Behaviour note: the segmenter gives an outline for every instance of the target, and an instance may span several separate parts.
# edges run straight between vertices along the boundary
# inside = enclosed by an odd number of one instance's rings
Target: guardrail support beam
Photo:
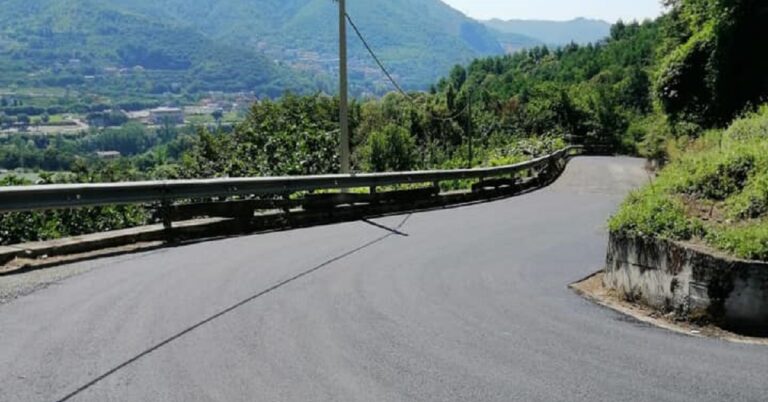
[[[486,180],[507,175],[526,177],[533,176],[556,160],[554,167],[583,147],[568,147],[560,151],[525,162],[507,166],[483,168],[400,172],[368,173],[352,175],[328,175],[211,179],[157,181],[119,183],[65,184],[0,187],[0,213],[42,210],[51,210],[114,205],[160,205],[160,216],[165,226],[171,228],[173,218],[172,203],[183,200],[229,199],[240,196],[246,197],[283,195],[285,201],[280,205],[287,210],[291,194],[321,190],[360,188],[370,187],[374,193],[380,187],[407,184],[421,184],[432,183],[437,189],[443,181],[482,179]]]
[[[164,228],[169,231],[172,229],[173,222],[172,209],[171,201],[165,200],[161,202],[160,209],[160,214]]]

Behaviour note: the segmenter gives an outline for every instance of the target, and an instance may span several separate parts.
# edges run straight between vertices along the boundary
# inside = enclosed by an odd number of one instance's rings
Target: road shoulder
[[[694,337],[713,338],[735,343],[768,346],[768,339],[744,336],[724,330],[713,325],[699,325],[689,322],[676,320],[673,315],[663,315],[658,311],[640,304],[632,303],[621,299],[617,293],[603,286],[603,271],[598,272],[570,285],[568,287],[582,297],[596,304],[610,309],[644,323],[676,333]]]

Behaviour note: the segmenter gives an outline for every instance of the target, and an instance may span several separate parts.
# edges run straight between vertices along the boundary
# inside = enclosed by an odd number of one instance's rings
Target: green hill
[[[337,64],[337,5],[331,0],[5,0],[0,10],[0,88],[67,88],[79,93],[126,97],[192,95],[210,91],[253,91],[260,96],[277,96],[288,90],[299,92],[335,92]],[[348,11],[370,43],[398,80],[408,89],[423,89],[457,64],[465,64],[476,58],[513,52],[543,44],[594,41],[607,35],[608,25],[600,21],[578,20],[566,23],[510,21],[493,21],[483,24],[468,17],[439,0],[358,0],[349,2]],[[351,88],[355,95],[380,94],[392,88],[351,30],[349,31]]]
[[[213,90],[232,91],[254,90],[260,95],[278,95],[285,90],[310,91],[333,91],[337,52],[337,7],[331,0],[121,0],[6,0],[0,10],[0,87],[66,87],[112,93],[196,93]],[[466,62],[475,57],[503,53],[502,47],[489,29],[437,0],[393,0],[385,2],[367,0],[351,2],[348,11],[385,62],[408,88],[423,88],[455,64]],[[350,65],[355,93],[380,92],[389,87],[354,34],[350,31]]]
[[[214,90],[234,91],[255,90],[264,95],[278,95],[285,89],[298,89],[310,84],[283,67],[279,66],[254,50],[221,42],[207,36],[193,28],[165,19],[128,11],[111,5],[108,1],[74,0],[41,0],[34,2],[15,0],[5,0],[0,13],[0,85],[14,87],[65,87],[94,90],[99,93],[148,94],[195,92]]]
[[[263,50],[272,57],[317,75],[335,69],[332,62],[337,56],[337,6],[332,0],[250,0],[168,0],[158,1],[140,0],[125,4],[119,0],[108,0],[114,5],[142,13],[149,13],[187,24],[222,42],[240,44],[246,48]],[[440,0],[391,0],[384,2],[372,0],[348,1],[348,11],[383,60],[408,88],[423,88],[456,64],[466,62],[478,56],[501,54],[503,49],[492,32],[483,25],[448,6]],[[350,30],[349,44],[353,81],[386,84],[360,42]]]

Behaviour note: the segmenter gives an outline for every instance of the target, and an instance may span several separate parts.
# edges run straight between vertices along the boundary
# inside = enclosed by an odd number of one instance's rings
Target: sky
[[[472,17],[478,19],[532,19],[555,20],[569,20],[579,17],[594,18],[614,22],[620,19],[627,21],[637,19],[654,18],[660,15],[663,10],[659,0],[442,0],[446,3]]]

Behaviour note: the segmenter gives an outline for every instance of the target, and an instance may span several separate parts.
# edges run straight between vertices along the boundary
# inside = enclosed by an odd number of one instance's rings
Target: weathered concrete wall
[[[617,290],[620,295],[628,300],[640,302],[665,312],[674,312],[680,316],[693,319],[704,318],[726,327],[749,331],[768,331],[768,263],[734,259],[699,248],[680,243],[657,239],[628,236],[618,233],[611,233],[604,279],[605,286]]]

